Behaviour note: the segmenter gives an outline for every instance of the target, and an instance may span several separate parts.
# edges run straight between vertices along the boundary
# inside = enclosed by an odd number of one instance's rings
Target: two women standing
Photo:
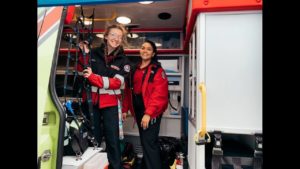
[[[91,86],[91,95],[93,106],[94,123],[96,140],[100,143],[104,134],[107,147],[107,152],[110,169],[122,169],[119,135],[119,126],[118,107],[120,103],[121,95],[121,90],[123,87],[126,79],[127,79],[123,102],[123,121],[126,117],[126,114],[129,109],[136,119],[138,125],[141,143],[143,148],[143,160],[144,164],[143,168],[152,169],[161,169],[162,165],[160,154],[160,149],[158,139],[162,114],[166,109],[168,105],[168,81],[165,72],[157,60],[157,49],[155,45],[152,41],[146,40],[142,45],[140,52],[141,61],[136,65],[132,67],[125,55],[122,45],[126,40],[126,30],[121,25],[112,25],[105,30],[104,39],[104,43],[99,47],[89,50],[85,44],[80,42],[80,48],[87,54],[86,57],[80,56],[80,63],[77,68],[79,71],[83,71],[83,77],[87,79]],[[102,133],[100,120],[103,115],[103,125],[104,133]],[[87,102],[86,93],[84,92],[82,97],[84,102]],[[85,67],[88,58],[91,62],[90,67]]]

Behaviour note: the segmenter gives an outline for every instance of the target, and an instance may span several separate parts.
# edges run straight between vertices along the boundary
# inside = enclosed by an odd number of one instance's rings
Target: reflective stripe
[[[125,89],[125,83],[121,84],[120,90],[121,89]]]
[[[121,84],[124,84],[124,77],[118,74],[117,73],[114,77],[114,78],[118,78],[121,82]]]
[[[104,77],[102,76],[103,83],[103,87],[104,89],[108,89],[109,87],[109,81],[108,77]]]
[[[91,86],[91,91],[95,93],[97,93],[98,87],[94,86]]]
[[[120,89],[125,89],[124,77],[118,74],[117,73],[114,77],[114,78],[118,78],[121,82],[121,86]]]
[[[104,89],[100,89],[99,92],[101,94],[111,94],[109,95],[117,94],[121,94],[121,90],[120,89],[116,90],[110,90]]]
[[[117,94],[121,94],[121,90],[120,89],[116,90],[109,90],[101,88],[99,91],[99,94],[108,94],[112,95]],[[91,87],[92,91],[93,92],[97,93],[98,87],[94,86]]]

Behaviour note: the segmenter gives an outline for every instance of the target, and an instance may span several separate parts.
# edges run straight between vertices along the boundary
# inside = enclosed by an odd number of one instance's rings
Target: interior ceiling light
[[[121,17],[117,17],[116,21],[119,23],[123,24],[127,24],[131,23],[131,19],[125,16],[119,16]]]
[[[132,38],[138,38],[140,36],[138,34],[134,33],[129,33],[127,36],[127,37]]]
[[[96,36],[103,39],[104,38],[104,34],[96,34]]]
[[[141,1],[138,3],[143,4],[150,4],[154,2],[152,1]]]
[[[92,21],[85,20],[84,23],[84,25],[91,25],[92,23]]]
[[[160,43],[155,43],[156,47],[161,47],[163,45]]]
[[[158,16],[160,19],[165,20],[170,19],[171,18],[171,14],[170,13],[162,12],[164,13],[160,13]]]

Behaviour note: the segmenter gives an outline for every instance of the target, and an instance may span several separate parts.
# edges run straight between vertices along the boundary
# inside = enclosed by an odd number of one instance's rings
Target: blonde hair
[[[121,45],[123,46],[127,46],[128,45],[127,38],[127,33],[128,33],[124,26],[120,24],[115,24],[107,26],[106,30],[105,28],[104,37],[109,36],[108,35],[111,29],[115,28],[121,30],[123,35],[122,36],[122,41]],[[104,42],[106,43],[108,41],[104,38]]]

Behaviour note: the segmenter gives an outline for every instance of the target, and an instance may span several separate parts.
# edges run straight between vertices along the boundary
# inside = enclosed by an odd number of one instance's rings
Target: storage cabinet
[[[256,133],[262,133],[262,38],[262,16],[261,11],[230,11],[226,12],[215,12],[201,13],[197,17],[192,36],[189,42],[189,117],[189,138],[192,138],[202,127],[204,120],[208,132],[212,132],[211,136],[216,137],[217,132],[222,132],[222,134],[230,134],[229,137],[240,136],[248,136],[253,138]],[[188,160],[191,168],[204,168],[205,160],[207,169],[211,159],[207,154],[213,151],[206,146],[196,146],[193,139],[189,139],[188,146],[188,153],[196,156],[188,156]],[[204,83],[206,87],[206,99],[199,89],[199,84]],[[202,118],[202,108],[205,106],[201,103],[205,98],[206,104],[206,120]],[[255,139],[247,139],[238,141],[242,142],[250,143]],[[233,144],[237,152],[243,152],[237,145]],[[216,141],[210,144],[222,145],[224,144]],[[219,158],[220,154],[215,153],[213,156]],[[244,161],[239,158],[235,157],[237,161]],[[226,151],[224,148],[224,158],[226,155]],[[228,162],[234,160],[224,160]],[[255,153],[260,152],[255,150]],[[259,142],[257,138],[256,142]]]

